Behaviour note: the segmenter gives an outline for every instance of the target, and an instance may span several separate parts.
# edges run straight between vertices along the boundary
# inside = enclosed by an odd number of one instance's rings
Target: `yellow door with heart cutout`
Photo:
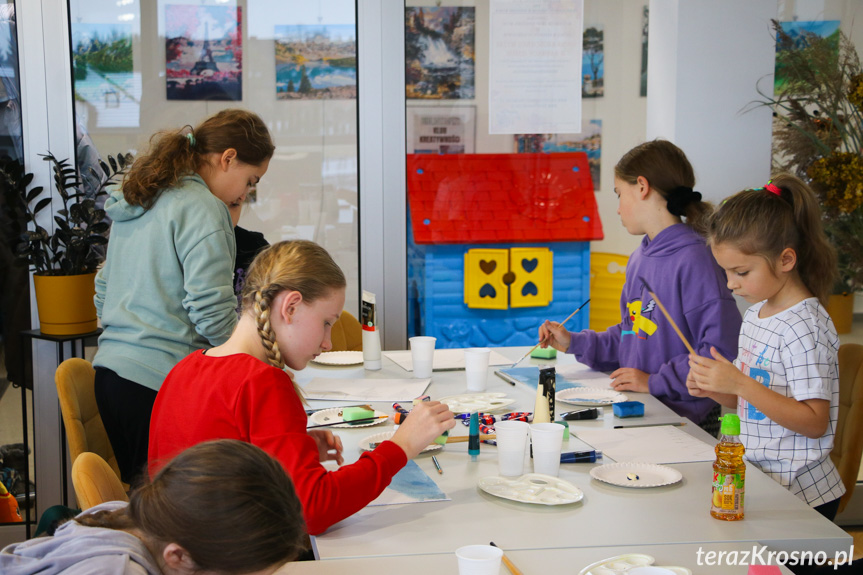
[[[508,290],[503,278],[508,270],[509,253],[507,249],[471,249],[464,254],[464,302],[469,308],[484,309],[508,309]]]
[[[553,253],[547,248],[480,249],[469,249],[464,256],[464,302],[471,309],[502,309],[526,307],[544,307],[549,305],[553,298]]]

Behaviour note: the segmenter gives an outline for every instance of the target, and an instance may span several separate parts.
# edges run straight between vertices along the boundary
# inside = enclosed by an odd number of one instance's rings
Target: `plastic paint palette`
[[[517,478],[506,478],[497,476],[482,478],[477,485],[484,491],[495,496],[520,502],[544,505],[558,505],[574,503],[580,501],[583,497],[583,492],[577,487],[567,481],[547,475],[531,473]]]
[[[655,558],[645,554],[624,554],[599,561],[588,566],[580,571],[578,575],[692,575],[692,571],[684,567],[670,566],[654,566]]]

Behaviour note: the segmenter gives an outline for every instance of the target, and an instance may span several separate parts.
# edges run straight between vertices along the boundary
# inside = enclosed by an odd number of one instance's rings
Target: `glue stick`
[[[361,319],[363,351],[364,367],[367,370],[380,370],[382,366],[381,359],[381,352],[380,333],[377,328],[376,311],[376,301],[375,294],[367,291],[363,290],[361,309]]]

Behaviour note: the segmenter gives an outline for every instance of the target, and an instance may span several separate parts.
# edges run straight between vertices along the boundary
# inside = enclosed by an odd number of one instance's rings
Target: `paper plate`
[[[343,421],[342,412],[343,408],[329,408],[312,413],[309,417],[310,424],[319,425],[330,424],[336,421]],[[329,425],[333,428],[355,428],[372,426],[387,422],[387,419],[378,419],[380,420],[357,424],[346,423],[335,425]],[[374,417],[386,417],[388,414],[382,411],[374,410]]]
[[[629,400],[623,393],[608,389],[588,387],[574,387],[556,393],[556,401],[562,402],[575,405],[592,406],[602,406]]]
[[[516,400],[507,398],[505,393],[477,393],[473,394],[464,394],[444,397],[439,399],[440,402],[447,404],[453,413],[469,413],[476,412],[489,413],[513,404]]]
[[[529,473],[516,478],[509,478],[497,476],[486,477],[479,480],[478,485],[485,492],[498,497],[524,503],[543,505],[559,505],[575,503],[583,499],[583,492],[570,482],[548,475]]]
[[[620,555],[605,559],[589,565],[580,571],[578,575],[619,575],[623,574],[630,575],[692,575],[692,571],[684,567],[668,566],[654,566],[655,558],[649,555],[633,553]]]
[[[395,432],[395,430],[391,430],[372,435],[365,438],[360,441],[359,444],[360,449],[364,451],[371,451],[372,449],[370,444],[375,443],[380,443],[391,438]],[[434,443],[425,447],[420,453],[425,453],[440,450],[444,446]]]
[[[602,465],[591,468],[590,473],[594,479],[615,485],[633,488],[642,488],[655,487],[673,484],[682,480],[682,474],[676,469],[662,465],[647,463],[639,463],[635,462],[629,463],[623,462]]]
[[[330,352],[323,352],[311,361],[321,365],[330,365],[341,366],[356,365],[364,363],[362,351],[332,351]]]

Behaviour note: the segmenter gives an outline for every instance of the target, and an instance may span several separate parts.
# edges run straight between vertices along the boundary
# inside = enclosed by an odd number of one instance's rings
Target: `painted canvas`
[[[776,50],[776,59],[774,81],[774,92],[776,97],[783,92],[786,83],[786,79],[784,71],[785,61],[790,52],[803,46],[808,35],[828,39],[835,48],[837,58],[839,47],[839,34],[840,20],[831,21],[796,21],[780,23],[782,30],[791,38],[789,43],[777,41]]]
[[[87,116],[96,120],[91,124],[100,127],[139,127],[139,111],[141,95],[141,75],[133,72],[132,26],[128,24],[102,24],[71,22],[74,89],[76,101],[87,106]]]
[[[604,95],[604,32],[601,25],[585,28],[583,35],[582,70],[583,77],[582,90],[582,98],[600,97]]]
[[[211,6],[167,5],[165,15],[167,100],[212,100],[233,101],[242,100],[242,43],[241,22],[242,8],[235,6]]]
[[[406,97],[416,99],[473,99],[475,95],[475,7],[410,7],[405,10]]]
[[[649,7],[644,5],[642,16],[642,35],[641,58],[640,96],[645,98],[647,94],[648,52],[649,12]]]
[[[583,121],[582,132],[575,134],[519,134],[514,136],[515,153],[530,153],[583,152],[587,154],[594,190],[600,191],[602,128],[602,119],[597,119]]]
[[[357,71],[356,26],[352,23],[341,25],[288,25],[275,27],[276,95],[278,100],[297,99],[357,99]]]

